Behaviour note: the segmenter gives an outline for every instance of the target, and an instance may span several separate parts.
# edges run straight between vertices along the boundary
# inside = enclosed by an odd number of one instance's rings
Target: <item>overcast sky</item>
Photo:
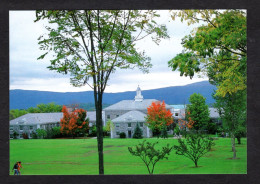
[[[36,60],[43,53],[40,51],[37,38],[45,32],[45,26],[48,22],[40,22],[34,23],[35,17],[35,11],[9,11],[10,18],[9,23],[10,29],[10,89],[38,90],[43,91],[69,92],[86,91],[92,90],[87,85],[82,87],[74,87],[70,84],[69,75],[62,75],[54,71],[50,71],[45,67],[49,66],[49,58],[42,60]],[[147,56],[151,57],[151,61],[153,65],[148,74],[144,74],[140,71],[138,69],[118,70],[114,73],[112,73],[105,92],[113,92],[134,91],[139,84],[142,90],[153,89],[172,86],[180,86],[201,81],[208,80],[206,77],[202,78],[195,76],[192,80],[187,77],[180,77],[179,71],[172,72],[167,63],[171,59],[183,50],[181,44],[181,40],[184,36],[189,34],[193,27],[189,26],[185,23],[182,23],[178,20],[172,21],[167,10],[159,10],[161,16],[158,21],[162,24],[166,24],[170,38],[171,39],[162,40],[159,46],[154,43],[149,39],[145,39],[138,43],[137,46],[145,51]]]

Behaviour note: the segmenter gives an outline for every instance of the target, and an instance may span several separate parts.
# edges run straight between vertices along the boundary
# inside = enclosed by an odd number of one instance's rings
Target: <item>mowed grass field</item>
[[[10,175],[12,175],[11,169],[16,161],[22,161],[22,166],[21,175],[98,175],[98,164],[97,141],[96,139],[28,139],[26,140],[10,140]],[[231,151],[231,140],[228,138],[220,138],[214,142],[216,143],[211,152],[210,152],[200,159],[198,163],[199,167],[195,168],[193,162],[189,159],[183,156],[176,155],[174,150],[170,153],[168,161],[165,159],[157,163],[155,167],[154,174],[247,174],[247,150],[246,139],[242,139],[242,145],[236,145],[238,159],[231,159],[233,155]],[[148,174],[147,168],[140,158],[131,155],[128,150],[128,146],[134,146],[143,141],[145,139],[116,139],[104,138],[104,164],[105,174],[109,175],[142,174]],[[169,143],[171,145],[176,145],[178,144],[177,140],[172,138],[166,139],[149,138],[147,141],[152,142],[159,141],[157,148],[165,146]]]

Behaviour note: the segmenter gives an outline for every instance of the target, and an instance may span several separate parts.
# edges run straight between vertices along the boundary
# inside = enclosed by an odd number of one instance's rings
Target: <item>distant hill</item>
[[[54,102],[60,105],[76,103],[94,103],[93,91],[79,92],[68,92],[64,93],[60,92],[48,92],[44,91],[24,90],[10,90],[10,109],[26,109],[30,107],[36,107],[37,104]],[[199,93],[206,97],[206,102],[209,104],[214,102],[211,96],[213,90],[217,88],[212,85],[207,81],[204,81],[183,86],[176,86],[156,89],[150,90],[143,90],[142,94],[145,99],[151,99],[164,100],[168,104],[187,104],[189,96],[194,93]],[[108,104],[113,104],[118,102],[122,100],[130,100],[135,98],[136,92],[134,91],[127,91],[129,92],[111,93],[105,93],[103,97],[103,103]]]

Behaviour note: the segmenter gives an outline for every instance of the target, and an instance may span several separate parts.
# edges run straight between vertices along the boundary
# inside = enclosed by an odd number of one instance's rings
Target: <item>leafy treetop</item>
[[[215,95],[224,96],[228,93],[230,94],[242,90],[246,90],[246,72],[247,50],[247,29],[246,12],[239,10],[227,10],[223,11],[215,10],[183,10],[181,11],[172,13],[172,17],[174,20],[177,16],[181,17],[181,21],[187,20],[188,24],[203,23],[189,35],[185,36],[182,40],[182,44],[185,50],[168,62],[169,66],[174,72],[177,68],[181,72],[180,75],[183,76],[183,75],[193,77],[195,73],[202,72],[208,75],[210,81],[211,81],[217,78],[222,80],[222,82],[217,84],[218,89]],[[209,70],[215,70],[214,78],[208,74]]]

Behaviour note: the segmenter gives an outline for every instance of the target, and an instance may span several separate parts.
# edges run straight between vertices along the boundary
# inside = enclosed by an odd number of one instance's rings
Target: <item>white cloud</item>
[[[46,68],[49,64],[50,57],[39,61],[37,59],[43,52],[39,50],[38,41],[37,40],[39,36],[45,33],[45,28],[46,22],[38,22],[34,23],[35,17],[35,11],[10,11],[10,89],[24,89],[31,90],[54,91],[66,92],[73,91],[83,91],[92,90],[87,86],[79,88],[73,87],[69,82],[69,75],[65,76],[49,70]],[[136,89],[137,85],[141,86],[142,90],[173,86],[184,85],[199,81],[206,80],[195,77],[191,80],[186,77],[180,77],[178,72],[172,72],[168,67],[168,61],[182,51],[181,40],[185,35],[189,34],[193,27],[188,27],[187,24],[181,23],[180,20],[172,21],[168,15],[168,11],[160,11],[161,17],[157,20],[162,24],[166,24],[171,38],[170,39],[162,40],[159,46],[152,42],[151,39],[146,39],[137,43],[138,50],[145,50],[146,54],[151,57],[151,61],[153,66],[149,74],[144,74],[137,69],[131,70],[118,70],[114,73],[112,73],[105,92],[111,92],[132,91]]]

